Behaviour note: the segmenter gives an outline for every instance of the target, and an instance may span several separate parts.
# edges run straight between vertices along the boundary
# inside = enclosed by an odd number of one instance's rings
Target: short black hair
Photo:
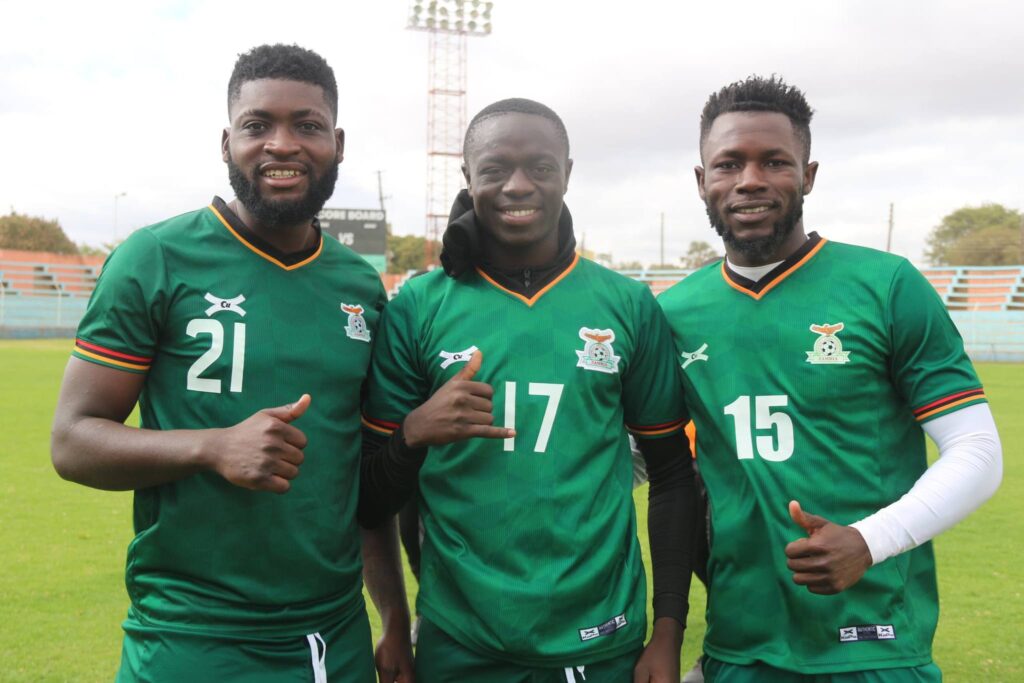
[[[493,117],[507,114],[516,113],[535,115],[546,118],[554,124],[559,138],[565,146],[567,158],[569,153],[569,142],[566,128],[560,117],[549,107],[541,103],[525,98],[510,98],[495,102],[485,107],[472,118],[467,129],[464,140],[463,153],[464,158],[468,157],[469,146],[474,139],[475,128],[482,122]]]
[[[253,48],[246,53],[240,54],[234,66],[228,85],[228,107],[239,96],[242,85],[247,82],[262,79],[280,79],[297,81],[321,87],[336,122],[338,111],[338,91],[336,79],[333,71],[324,58],[312,51],[296,45],[275,44],[271,45],[265,44]]]
[[[780,77],[773,74],[770,78],[752,75],[745,80],[732,83],[724,87],[709,97],[702,112],[700,124],[700,143],[701,151],[715,119],[722,114],[734,112],[775,112],[785,114],[792,123],[796,135],[804,147],[804,163],[809,162],[811,141],[810,124],[813,112],[801,90],[788,84]]]

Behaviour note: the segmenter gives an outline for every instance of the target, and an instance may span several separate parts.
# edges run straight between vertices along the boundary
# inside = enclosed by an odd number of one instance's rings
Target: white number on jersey
[[[781,462],[790,458],[794,451],[794,433],[792,421],[789,415],[779,410],[773,412],[772,408],[782,408],[788,406],[788,396],[780,395],[754,396],[755,416],[755,430],[772,430],[775,435],[759,435],[754,438],[751,423],[751,396],[743,395],[724,408],[724,413],[734,419],[736,449],[738,459],[754,459],[755,445],[757,455],[766,461]]]
[[[190,320],[185,332],[191,337],[195,338],[200,334],[211,335],[211,347],[194,362],[187,372],[187,389],[207,393],[221,393],[221,380],[199,376],[206,370],[222,355],[224,344],[224,326],[219,320],[205,318]],[[235,393],[242,392],[245,360],[245,324],[237,321],[234,325],[234,336],[232,350],[232,361],[230,375],[230,391]]]
[[[529,383],[527,392],[532,396],[546,396],[548,400],[546,405],[534,451],[541,453],[546,452],[547,445],[553,428],[564,385],[547,383]],[[505,421],[504,426],[511,429],[515,429],[516,409],[516,395],[517,387],[516,382],[508,381],[505,384]],[[504,451],[515,451],[515,437],[504,439]]]

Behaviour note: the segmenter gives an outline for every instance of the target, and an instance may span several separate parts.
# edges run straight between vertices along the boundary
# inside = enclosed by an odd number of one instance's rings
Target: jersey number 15
[[[734,419],[736,449],[738,459],[753,459],[755,451],[762,459],[774,462],[781,462],[790,458],[794,451],[794,432],[792,420],[787,413],[773,409],[786,407],[788,403],[788,396],[782,395],[749,396],[744,394],[725,407],[723,412]],[[771,429],[775,434],[753,436],[753,429],[766,431]],[[751,419],[751,409],[752,397],[754,408],[754,424],[752,430]]]

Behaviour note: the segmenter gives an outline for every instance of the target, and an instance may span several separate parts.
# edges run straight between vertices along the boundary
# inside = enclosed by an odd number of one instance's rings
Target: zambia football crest
[[[345,328],[346,334],[349,338],[366,342],[370,342],[370,333],[363,315],[364,309],[361,305],[355,304],[349,304],[341,303],[341,310],[348,315],[347,324]]]
[[[612,347],[615,337],[614,332],[610,329],[593,329],[581,327],[579,331],[579,336],[585,343],[584,349],[575,351],[579,359],[576,367],[611,374],[617,373],[620,357],[615,355]]]
[[[809,330],[821,335],[815,340],[812,351],[807,352],[807,362],[814,364],[844,364],[848,362],[849,352],[842,350],[842,341],[835,335],[844,329],[844,323],[840,322],[835,324],[810,325]]]

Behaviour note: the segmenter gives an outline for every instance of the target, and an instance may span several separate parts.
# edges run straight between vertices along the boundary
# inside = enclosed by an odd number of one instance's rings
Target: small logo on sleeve
[[[893,625],[865,625],[842,627],[839,630],[839,642],[844,643],[866,641],[889,640],[895,640],[896,638]]]
[[[581,327],[578,334],[585,343],[584,350],[575,350],[578,357],[577,367],[609,374],[614,374],[618,372],[618,364],[622,357],[615,356],[612,344],[615,339],[615,333],[610,329],[594,329]]]
[[[364,309],[361,305],[341,303],[340,307],[342,311],[348,315],[347,324],[345,329],[347,337],[365,342],[370,342],[371,338],[370,333],[363,315]]]
[[[464,350],[456,352],[440,351],[439,356],[443,359],[440,365],[441,369],[446,369],[455,363],[464,362],[468,362],[472,356],[479,349],[474,345]]]
[[[585,642],[600,637],[609,635],[623,628],[628,624],[624,614],[620,614],[597,626],[579,629],[579,636],[581,640]]]
[[[233,312],[243,317],[247,314],[240,304],[246,300],[245,296],[241,294],[229,299],[220,298],[208,292],[204,295],[204,299],[212,304],[205,311],[205,315],[212,316],[217,313],[224,312]]]
[[[815,340],[812,351],[807,352],[807,363],[818,364],[846,364],[849,360],[850,352],[843,351],[842,343],[836,334],[844,329],[844,323],[840,322],[835,324],[810,325],[809,330],[821,335]]]

